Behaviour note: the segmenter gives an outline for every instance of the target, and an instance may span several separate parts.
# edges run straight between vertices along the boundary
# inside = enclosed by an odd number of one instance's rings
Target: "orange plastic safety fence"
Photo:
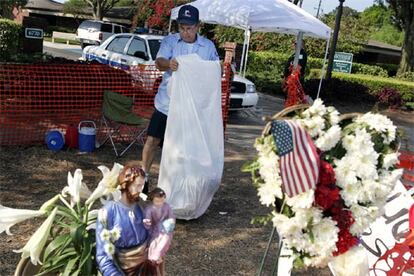
[[[98,122],[101,117],[103,94],[106,89],[135,98],[135,107],[134,112],[143,117],[149,118],[153,112],[154,98],[161,79],[161,73],[154,68],[146,67],[136,67],[127,72],[109,67],[105,65],[78,64],[58,65],[28,65],[0,64],[0,145],[10,145],[35,144],[43,142],[46,134],[53,129],[61,130],[64,134],[69,125],[78,125],[81,120],[92,120]],[[223,92],[223,115],[224,125],[227,120],[228,106],[230,89],[229,74],[225,74],[222,82]],[[229,72],[229,67],[225,66],[225,72]]]

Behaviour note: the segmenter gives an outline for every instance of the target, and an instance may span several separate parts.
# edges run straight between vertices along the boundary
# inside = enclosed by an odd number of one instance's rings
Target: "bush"
[[[0,19],[0,61],[7,61],[10,57],[14,55],[18,52],[19,46],[20,34],[22,29],[20,25],[10,20],[6,19]]]
[[[385,104],[391,108],[394,109],[400,108],[403,103],[400,93],[396,90],[392,88],[385,87],[377,94],[378,100],[381,103]]]
[[[414,72],[407,72],[400,74],[396,76],[397,78],[398,79],[406,81],[414,82]]]
[[[264,52],[250,52],[246,74],[251,78],[262,83],[261,79],[264,77],[266,81],[276,82],[279,83],[283,74],[284,66],[290,55],[276,52],[262,51]],[[388,76],[387,71],[379,66],[373,65],[369,65],[358,63],[353,63],[352,68],[352,74],[360,74],[384,77]],[[305,76],[309,76],[312,69],[321,69],[323,64],[323,59],[308,57],[306,72]]]
[[[332,100],[332,96],[341,101],[361,101],[374,103],[379,95],[385,88],[395,90],[401,97],[404,102],[409,102],[414,100],[414,83],[396,80],[392,78],[385,78],[362,75],[358,75],[333,72],[333,78],[329,81],[324,81],[322,86],[321,95],[329,100]],[[319,78],[318,78],[320,71],[312,70],[311,75],[317,78],[309,79],[305,84],[305,91],[314,97],[317,93],[319,82]]]

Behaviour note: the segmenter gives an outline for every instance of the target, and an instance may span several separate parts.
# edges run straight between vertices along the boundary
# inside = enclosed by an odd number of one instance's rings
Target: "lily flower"
[[[70,172],[68,172],[68,186],[64,187],[62,191],[62,195],[65,196],[68,194],[71,196],[71,205],[73,206],[78,203],[79,203],[81,198],[87,198],[89,197],[91,193],[87,186],[82,182],[83,178],[82,171],[78,168],[74,173],[73,178]]]
[[[10,233],[10,228],[14,225],[23,221],[27,219],[36,217],[44,215],[46,212],[42,210],[15,209],[2,206],[0,203],[0,234],[5,231],[8,235],[12,235],[11,231]]]
[[[25,258],[30,256],[31,262],[35,265],[41,263],[39,259],[45,245],[48,239],[52,225],[53,225],[54,219],[58,209],[56,206],[49,216],[31,237],[24,247],[22,249],[13,251],[17,253],[22,253],[21,258]]]
[[[55,204],[59,199],[59,194],[56,195],[56,196],[47,201],[43,203],[39,210],[40,211],[48,212],[48,211],[52,210],[52,206],[53,208]]]
[[[103,176],[102,180],[99,182],[98,186],[86,201],[86,204],[90,204],[94,202],[95,200],[104,196],[108,195],[117,190],[117,179],[119,174],[123,168],[122,164],[114,163],[114,167],[110,170],[105,166],[99,166],[98,169],[102,172]]]

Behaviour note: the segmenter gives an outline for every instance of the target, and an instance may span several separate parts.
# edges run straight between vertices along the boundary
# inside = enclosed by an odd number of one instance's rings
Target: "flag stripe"
[[[281,174],[283,191],[290,197],[291,197],[315,187],[318,179],[319,167],[319,157],[317,154],[316,149],[310,136],[300,125],[292,121],[273,121],[271,129],[280,157],[279,163]]]
[[[287,155],[283,157],[284,162],[284,166],[283,168],[285,172],[286,170],[286,176],[287,176],[285,180],[282,179],[283,182],[286,183],[291,183],[293,180],[293,178],[291,174],[289,163],[289,155]],[[284,185],[287,189],[287,194],[290,195],[295,193],[292,188],[294,188],[290,185]]]
[[[310,136],[304,131],[300,132],[301,143],[304,151],[303,155],[307,162],[306,163],[308,166],[312,166],[307,171],[311,176],[312,174],[312,180],[316,182],[316,175],[318,171],[315,163],[315,159],[312,155],[312,149],[311,151],[312,145],[309,143],[313,143],[312,140],[309,140]]]
[[[307,183],[311,183],[311,178],[308,172],[314,173],[312,169],[311,170],[311,165],[309,164],[309,159],[311,158],[306,158],[307,155],[306,148],[305,144],[304,143],[303,135],[300,135],[299,131],[296,131],[296,136],[298,137],[298,141],[300,141],[298,148],[299,152],[299,156],[300,155],[304,156],[307,160],[308,162],[306,162],[302,159],[304,158],[300,158],[300,162],[301,162],[303,168],[305,168],[305,170],[304,174],[306,175]],[[297,128],[298,128],[298,126],[294,126]],[[302,132],[301,132],[302,134],[304,133]]]
[[[295,185],[298,189],[300,193],[301,192],[306,191],[304,178],[302,174],[302,169],[297,166],[300,162],[301,158],[298,151],[293,151],[290,153],[292,156],[292,160],[291,165],[294,172],[295,178],[297,184]],[[293,124],[289,124],[290,127],[292,131],[292,138],[294,146],[294,148],[298,147],[298,143],[295,131],[294,132],[295,125]]]

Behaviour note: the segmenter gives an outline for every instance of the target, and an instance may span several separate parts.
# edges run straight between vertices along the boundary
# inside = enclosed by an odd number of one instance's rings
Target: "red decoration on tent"
[[[377,271],[385,272],[385,274],[391,276],[400,275],[410,269],[414,268],[414,204],[410,207],[409,216],[409,224],[410,230],[406,239],[401,243],[396,243],[394,247],[386,251],[383,256],[378,259],[371,270],[377,275]],[[380,261],[385,261],[389,269],[387,271],[381,268],[376,268],[376,267]]]
[[[286,101],[285,102],[285,108],[291,106],[301,104],[307,104],[308,102],[305,96],[305,94],[302,86],[300,82],[300,72],[301,66],[299,65],[295,68],[294,69],[292,64],[290,69],[291,73],[287,78],[285,85],[286,85],[287,97]]]

